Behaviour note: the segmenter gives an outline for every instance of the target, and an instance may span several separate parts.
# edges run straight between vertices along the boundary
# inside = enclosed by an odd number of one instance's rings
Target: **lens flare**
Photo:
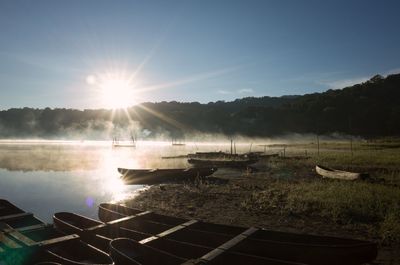
[[[95,202],[93,198],[89,197],[87,197],[85,201],[86,205],[90,208],[92,208],[94,204],[94,202]]]
[[[136,104],[135,97],[135,83],[133,80],[133,78],[127,75],[122,72],[107,72],[107,73],[95,75],[90,75],[86,77],[86,82],[90,85],[95,87],[95,97],[101,106],[105,108],[117,109],[120,108],[126,108]]]

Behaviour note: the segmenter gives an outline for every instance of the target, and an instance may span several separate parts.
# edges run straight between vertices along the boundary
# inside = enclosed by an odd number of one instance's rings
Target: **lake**
[[[110,141],[17,141],[0,140],[0,198],[7,199],[26,211],[32,212],[46,222],[52,222],[52,216],[55,212],[64,211],[73,212],[97,219],[97,207],[101,202],[117,201],[133,196],[144,186],[126,186],[119,179],[118,167],[135,168],[180,168],[189,166],[185,159],[162,159],[162,156],[176,156],[198,151],[226,151],[230,148],[229,144],[201,143],[188,143],[182,146],[172,146],[170,142],[158,142],[146,141],[138,142],[136,147],[123,147],[113,148]],[[238,152],[249,148],[249,145],[238,145]]]

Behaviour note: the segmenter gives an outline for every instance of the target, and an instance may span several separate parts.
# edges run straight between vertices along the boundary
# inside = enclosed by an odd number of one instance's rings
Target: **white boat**
[[[320,175],[325,178],[329,178],[347,180],[353,180],[362,179],[368,175],[364,173],[362,173],[351,172],[339,170],[333,169],[319,165],[316,165],[316,172]]]

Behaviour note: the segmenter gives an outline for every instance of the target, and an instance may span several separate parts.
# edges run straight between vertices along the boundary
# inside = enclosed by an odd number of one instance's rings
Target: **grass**
[[[303,172],[296,172],[296,167],[291,171],[284,167],[285,177],[274,178],[282,168],[276,167],[272,172],[253,175],[244,175],[227,183],[222,185],[199,180],[194,183],[187,183],[183,185],[168,185],[161,188],[153,187],[150,191],[142,194],[129,204],[134,206],[159,211],[184,217],[194,217],[215,222],[228,223],[234,223],[246,226],[257,225],[262,226],[279,225],[280,220],[287,220],[291,222],[303,224],[309,220],[314,220],[317,226],[327,226],[327,231],[336,234],[335,227],[345,227],[351,230],[366,229],[360,233],[369,238],[377,239],[384,244],[400,243],[400,189],[394,186],[364,182],[352,182],[329,180],[325,180],[311,176],[299,179],[298,175],[304,176]]]
[[[393,264],[398,261],[398,251],[400,247],[400,146],[397,142],[372,144],[354,143],[353,155],[349,152],[347,143],[329,143],[322,145],[319,156],[315,150],[315,144],[286,146],[287,159],[275,158],[259,165],[261,172],[250,174],[246,172],[240,173],[217,171],[216,177],[228,179],[227,183],[216,183],[200,180],[194,183],[187,183],[183,185],[166,185],[163,189],[153,187],[127,203],[132,206],[187,218],[197,218],[212,222],[248,226],[260,226],[267,229],[365,239],[381,243],[381,249],[383,264]],[[339,169],[370,173],[370,179],[366,181],[343,181],[323,179],[314,172],[316,163]]]
[[[290,215],[323,218],[327,219],[339,224],[368,224],[376,228],[378,235],[382,242],[389,243],[389,241],[400,242],[400,225],[399,221],[400,211],[400,190],[395,187],[359,182],[326,181],[322,180],[293,182],[293,181],[280,181],[270,182],[270,185],[262,190],[253,192],[240,204],[244,210],[251,211],[274,212],[284,216]]]

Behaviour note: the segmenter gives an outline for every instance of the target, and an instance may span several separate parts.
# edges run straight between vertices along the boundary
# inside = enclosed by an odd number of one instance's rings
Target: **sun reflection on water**
[[[137,166],[137,162],[135,158],[130,155],[126,153],[121,152],[117,152],[113,149],[109,149],[109,150],[103,153],[102,157],[99,162],[99,168],[98,170],[100,185],[99,184],[100,192],[111,195],[111,200],[115,202],[123,200],[132,195],[132,191],[141,187],[128,186],[123,183],[117,170],[121,165],[128,164],[133,166]],[[127,152],[131,151],[128,148]]]
[[[0,140],[0,194],[25,209],[33,212],[48,222],[52,221],[52,214],[59,211],[70,211],[96,218],[98,204],[105,202],[119,202],[134,198],[149,186],[129,185],[124,185],[117,170],[117,167],[143,169],[168,168],[184,168],[190,166],[185,158],[173,159],[166,159],[162,157],[179,156],[199,151],[224,151],[230,146],[186,141],[184,146],[172,146],[171,141],[137,141],[136,148],[112,148],[111,141],[96,141],[86,140],[82,141],[54,140],[48,141],[31,139],[29,140]],[[248,146],[237,145],[239,152],[247,150]]]

